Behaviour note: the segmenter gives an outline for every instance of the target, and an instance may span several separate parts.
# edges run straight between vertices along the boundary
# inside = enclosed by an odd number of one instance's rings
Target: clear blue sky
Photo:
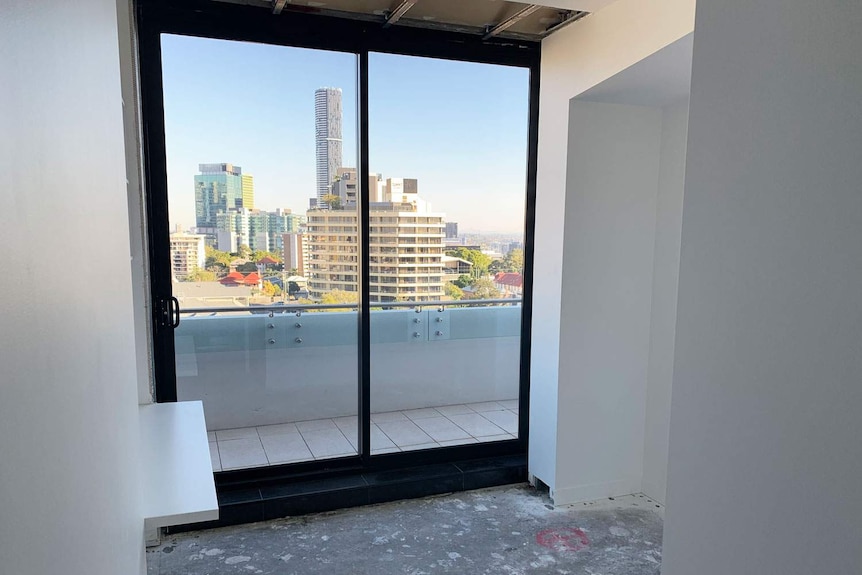
[[[344,165],[357,166],[357,60],[350,54],[237,42],[165,35],[162,42],[169,195],[171,225],[194,226],[193,177],[199,163],[231,162],[254,176],[256,208],[271,209],[282,207],[304,214],[310,197],[315,196],[314,91],[320,87],[337,87],[343,90]],[[528,73],[527,69],[372,53],[369,65],[371,171],[382,173],[383,177],[417,177],[420,196],[465,231],[521,233],[523,228],[525,193],[528,113]]]

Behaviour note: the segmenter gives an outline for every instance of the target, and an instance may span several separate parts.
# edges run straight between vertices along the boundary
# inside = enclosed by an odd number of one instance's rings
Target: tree
[[[269,281],[263,281],[262,292],[268,296],[275,296],[280,295],[282,291],[280,287],[274,284]]]
[[[183,281],[192,282],[208,282],[217,280],[215,272],[204,270],[198,269],[193,272],[187,275]]]
[[[493,281],[489,278],[478,278],[473,285],[473,290],[468,299],[496,299],[501,297],[501,293],[494,286]]]
[[[470,276],[465,274],[461,274],[457,279],[452,282],[453,285],[461,289],[471,286],[475,280]]]
[[[492,259],[488,256],[478,251],[473,250],[473,259],[471,260],[473,264],[473,273],[478,277],[486,275],[488,271]]]
[[[236,271],[244,273],[249,273],[257,271],[257,265],[253,262],[245,262],[247,263],[240,264],[236,266]]]
[[[489,265],[489,273],[495,274],[499,272],[503,272],[508,270],[508,266],[504,260],[496,259]]]
[[[358,292],[350,292],[343,290],[335,289],[323,295],[321,299],[321,303],[326,304],[353,303],[358,303]]]
[[[348,304],[346,303],[354,304],[358,303],[358,293],[335,289],[323,295],[320,303],[325,304]],[[336,308],[325,311],[349,311],[350,308]]]
[[[447,282],[444,287],[444,291],[447,296],[454,300],[459,300],[464,297],[464,293],[462,289],[455,285],[451,282]]]
[[[230,254],[226,252],[220,251],[210,246],[205,246],[205,253],[206,258],[205,263],[205,268],[211,271],[218,273],[225,271],[229,268],[232,258]]]
[[[488,256],[477,250],[471,250],[464,247],[458,247],[457,249],[447,252],[447,255],[468,261],[473,264],[473,272],[474,276],[479,277],[487,275],[492,259]]]
[[[505,271],[522,273],[524,268],[524,253],[522,249],[513,249],[506,255],[504,260],[505,266]]]
[[[243,244],[238,247],[237,257],[243,259],[250,259],[252,252],[248,245]]]
[[[342,205],[340,196],[333,194],[326,194],[322,197],[322,201],[327,204],[330,209],[341,209]]]

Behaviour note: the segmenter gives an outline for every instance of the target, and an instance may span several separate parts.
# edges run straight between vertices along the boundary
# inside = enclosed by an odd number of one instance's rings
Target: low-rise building
[[[521,297],[523,293],[523,278],[520,273],[512,272],[500,272],[495,275],[493,280],[495,288],[499,290],[505,297]]]

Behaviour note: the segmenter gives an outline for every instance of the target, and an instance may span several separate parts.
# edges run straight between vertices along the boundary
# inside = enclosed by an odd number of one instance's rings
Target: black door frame
[[[360,217],[359,396],[359,452],[357,456],[216,473],[218,484],[227,485],[292,478],[307,474],[382,469],[482,457],[526,454],[528,441],[532,299],[538,133],[540,43],[494,38],[486,41],[475,35],[395,26],[387,28],[378,23],[287,11],[277,16],[262,8],[209,0],[188,0],[181,3],[168,0],[137,0],[138,52],[143,133],[143,155],[153,318],[153,347],[156,402],[177,401],[173,328],[170,324],[171,283],[166,158],[160,38],[162,33],[354,53],[358,58],[358,96],[360,172],[369,174],[368,61],[369,52],[387,53],[521,67],[530,70],[523,289],[520,348],[519,438],[505,441],[370,456],[370,396],[371,388],[370,347],[369,256],[369,194],[367,177],[361,177]]]

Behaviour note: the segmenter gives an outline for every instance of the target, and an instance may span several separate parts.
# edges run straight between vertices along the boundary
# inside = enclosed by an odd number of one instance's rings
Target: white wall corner
[[[649,360],[644,438],[644,468],[643,493],[662,504],[666,500],[666,490],[670,416],[676,319],[676,305],[678,290],[686,143],[688,118],[688,100],[662,107],[661,158],[659,172],[659,187],[656,205],[656,224]]]
[[[567,409],[559,404],[560,360],[568,351],[560,347],[561,332],[563,259],[569,244],[564,235],[567,200],[566,182],[568,161],[569,101],[577,95],[693,31],[695,0],[618,0],[600,11],[560,31],[543,41],[541,72],[535,250],[536,254],[532,335],[530,472],[541,478],[553,489],[557,487],[559,446],[564,439],[557,425],[569,415]]]
[[[117,4],[112,0],[78,0],[74,3],[0,2],[0,62],[5,84],[0,93],[0,145],[9,209],[0,212],[0,241],[8,250],[6,264],[20,272],[0,281],[0,294],[20,294],[23,286],[49,286],[35,306],[22,306],[18,298],[4,297],[0,303],[0,364],[4,369],[0,394],[0,510],[0,553],[4,573],[58,573],[103,575],[146,573],[141,489],[132,275],[129,265],[129,207],[127,202]],[[83,278],[87,281],[63,281],[58,289],[57,278]],[[34,253],[56,254],[46,258],[33,258]],[[57,256],[58,248],[76,257]]]
[[[862,116],[858,97],[862,91],[862,12],[858,3],[836,1],[813,4],[799,0],[699,2],[694,42],[674,360],[666,521],[664,527],[662,574],[671,575],[862,573],[862,497],[858,496],[862,475],[862,373],[860,292],[862,263]]]
[[[118,42],[123,113],[124,143],[129,222],[130,259],[134,307],[134,329],[136,352],[136,371],[139,404],[153,403],[154,397],[153,365],[151,339],[151,309],[146,230],[146,218],[144,202],[142,141],[140,107],[139,76],[136,54],[137,32],[134,8],[130,0],[117,0]]]

